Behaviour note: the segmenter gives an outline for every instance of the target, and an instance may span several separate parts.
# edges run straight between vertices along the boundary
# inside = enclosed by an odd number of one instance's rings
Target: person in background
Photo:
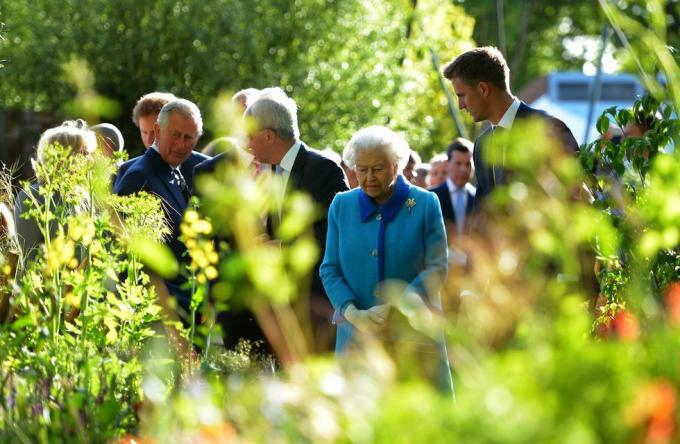
[[[156,135],[154,130],[157,120],[159,114],[164,105],[178,98],[172,93],[155,91],[144,95],[138,100],[133,109],[132,114],[132,122],[138,127],[143,144],[146,149],[153,145]]]
[[[244,113],[250,103],[254,101],[261,90],[254,88],[246,88],[235,93],[232,97],[232,102],[239,104]]]
[[[476,189],[470,182],[473,170],[472,161],[472,142],[463,138],[456,138],[447,149],[447,176],[444,182],[430,190],[439,198],[443,216],[447,225],[451,225],[451,230],[447,230],[449,238],[463,234],[466,217],[473,211]]]
[[[48,151],[58,144],[62,147],[69,147],[71,155],[89,155],[97,149],[97,141],[95,133],[88,129],[84,121],[79,119],[75,121],[66,121],[60,126],[48,129],[41,136],[37,145],[35,158],[31,162],[37,164],[45,162]],[[28,201],[31,200],[39,205],[45,205],[45,197],[39,194],[39,190],[41,185],[39,177],[30,184],[29,189],[22,189],[16,197],[13,212],[14,225],[16,229],[16,237],[22,258],[29,259],[36,254],[36,250],[45,240],[43,234],[34,218],[25,219],[23,215],[29,207]],[[55,235],[57,227],[53,222],[48,228],[50,237]],[[60,196],[51,196],[52,203],[60,202]]]
[[[344,160],[343,161],[342,159],[340,164],[343,170],[344,171],[348,181],[349,187],[351,189],[357,188],[359,186],[357,177],[355,173],[352,169],[348,167]]]
[[[448,174],[448,158],[445,153],[441,153],[434,156],[430,161],[430,175],[429,173],[430,188],[435,188],[439,186],[447,180]]]
[[[420,155],[415,151],[411,150],[409,155],[407,164],[404,168],[402,173],[409,182],[413,183],[415,177],[414,172],[418,165],[420,165],[422,162]]]
[[[431,165],[428,163],[422,163],[416,168],[415,175],[415,179],[413,183],[418,186],[424,189],[428,189],[431,187],[429,175],[431,170]]]
[[[373,337],[387,325],[391,301],[385,300],[381,286],[388,282],[400,282],[404,284],[395,302],[410,319],[427,318],[431,307],[437,311],[440,307],[439,290],[447,275],[447,240],[439,202],[433,193],[410,184],[401,173],[408,161],[409,147],[405,140],[389,129],[381,126],[372,126],[356,131],[343,152],[343,159],[357,174],[359,188],[336,195],[330,208],[328,218],[328,231],[325,255],[320,270],[320,275],[334,310],[334,322],[336,326],[336,354],[340,356],[364,339]],[[452,393],[452,381],[444,342],[420,338],[417,350],[425,353],[433,375],[443,391]],[[397,341],[395,347],[408,345]]]
[[[155,137],[154,127],[156,123],[158,115],[165,104],[177,99],[173,94],[165,92],[152,92],[144,95],[138,100],[133,109],[132,114],[132,122],[138,127],[145,150],[153,145]],[[117,177],[122,177],[130,166],[143,156],[136,156],[120,164]],[[187,171],[182,170],[182,174],[186,175]],[[191,165],[192,170],[194,165]]]
[[[111,157],[114,152],[118,152],[124,150],[124,140],[122,134],[118,128],[112,124],[108,123],[100,123],[89,128],[97,135],[98,144],[102,151],[107,157]]]

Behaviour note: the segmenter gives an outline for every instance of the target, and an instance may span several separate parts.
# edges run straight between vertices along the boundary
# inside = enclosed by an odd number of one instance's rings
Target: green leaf
[[[145,238],[137,238],[130,241],[129,247],[132,254],[136,255],[139,260],[163,278],[168,279],[175,277],[179,271],[179,266],[177,261],[170,249],[165,245],[153,241]]]
[[[605,134],[609,128],[610,124],[610,121],[608,117],[604,114],[599,117],[597,121],[596,126],[597,129],[600,134]]]

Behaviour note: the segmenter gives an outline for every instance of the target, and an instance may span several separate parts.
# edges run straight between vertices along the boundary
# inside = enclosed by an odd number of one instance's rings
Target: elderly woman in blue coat
[[[408,316],[412,314],[422,320],[432,318],[420,316],[440,307],[438,291],[447,274],[447,245],[445,229],[439,202],[433,193],[411,185],[400,173],[407,163],[410,150],[407,143],[393,131],[381,126],[372,126],[357,131],[344,149],[343,160],[356,174],[360,187],[336,195],[329,209],[326,250],[320,273],[326,291],[335,311],[334,320],[337,326],[336,353],[342,354],[352,342],[364,335],[369,335],[382,329],[386,322],[391,304],[378,295],[383,283],[398,281],[404,284],[399,293],[397,304]],[[434,345],[438,355],[439,367],[438,386],[451,393],[453,388],[443,339],[439,338]]]

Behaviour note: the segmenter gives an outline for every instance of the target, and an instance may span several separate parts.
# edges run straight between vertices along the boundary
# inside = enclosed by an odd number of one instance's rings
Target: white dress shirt
[[[512,129],[513,124],[516,117],[516,115],[521,103],[517,97],[513,97],[513,101],[512,102],[500,120],[497,125],[492,125],[493,128],[497,127],[501,127],[508,130]]]
[[[289,149],[275,168],[276,175],[280,177],[280,182],[278,192],[276,196],[277,200],[276,202],[279,216],[281,216],[283,202],[287,186],[294,163],[301,147],[301,141],[297,140]]]

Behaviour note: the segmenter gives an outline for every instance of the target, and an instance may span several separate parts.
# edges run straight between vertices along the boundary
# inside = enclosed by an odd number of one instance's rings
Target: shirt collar
[[[360,190],[359,195],[359,205],[362,222],[366,222],[373,213],[378,210],[381,211],[382,219],[386,223],[394,219],[406,201],[410,192],[410,186],[401,174],[396,178],[395,189],[392,195],[385,204],[381,205],[376,204],[367,194]]]
[[[162,157],[158,148],[154,142],[148,149],[154,149],[159,155],[164,162],[165,162],[162,158]],[[180,164],[175,167],[172,166],[166,163],[171,170],[180,170],[181,164]]]
[[[286,172],[291,173],[296,158],[301,147],[301,141],[297,140],[288,150],[279,163],[279,167]]]
[[[501,127],[508,130],[512,128],[516,115],[521,103],[517,97],[513,97],[513,101],[512,102],[496,126],[497,127]]]
[[[446,182],[449,193],[453,193],[460,189],[462,190],[466,190],[468,189],[467,185],[469,184],[467,183],[461,187],[460,188],[455,185],[451,179],[447,177]]]

